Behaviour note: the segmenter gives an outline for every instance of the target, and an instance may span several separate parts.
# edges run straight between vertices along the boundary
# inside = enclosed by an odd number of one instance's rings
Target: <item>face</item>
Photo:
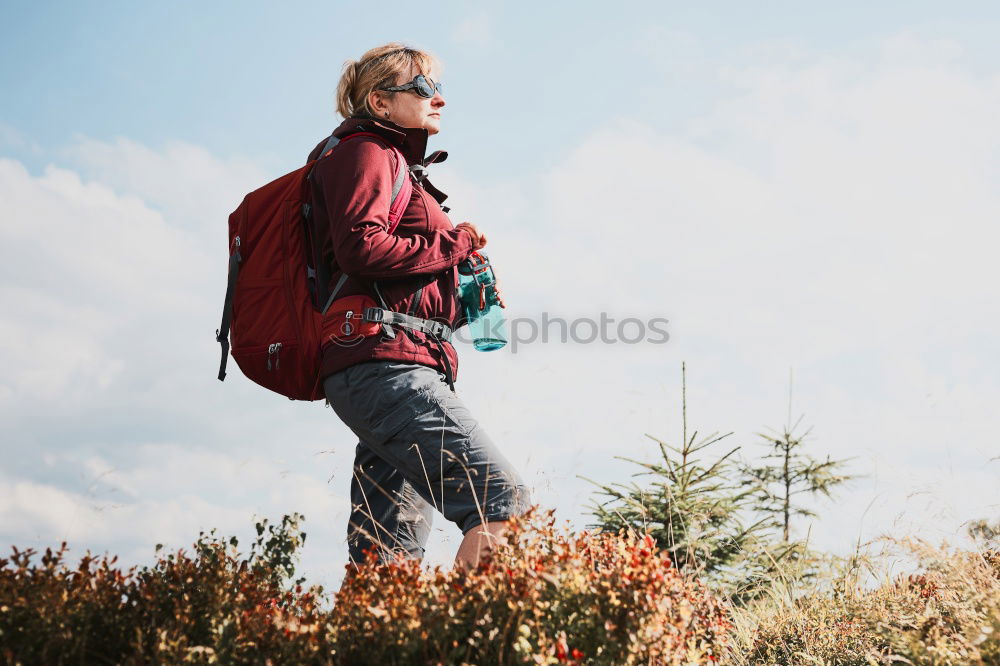
[[[437,90],[432,98],[424,98],[412,89],[390,93],[373,91],[369,98],[369,104],[378,118],[384,118],[387,111],[390,121],[402,127],[426,129],[430,135],[438,134],[440,128],[441,110],[445,103],[443,96]],[[401,85],[411,82],[420,71],[412,65],[409,73],[398,75],[395,85]],[[430,72],[427,77],[437,83],[436,72]]]

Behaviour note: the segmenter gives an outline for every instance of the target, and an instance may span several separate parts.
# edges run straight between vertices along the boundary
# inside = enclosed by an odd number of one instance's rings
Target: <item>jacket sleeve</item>
[[[390,150],[373,140],[358,137],[336,148],[336,154],[318,163],[314,174],[329,215],[330,237],[335,258],[339,267],[349,275],[370,279],[437,273],[456,265],[469,256],[473,248],[471,234],[456,228],[429,231],[423,234],[404,237],[389,233],[388,217],[396,166],[395,159]]]

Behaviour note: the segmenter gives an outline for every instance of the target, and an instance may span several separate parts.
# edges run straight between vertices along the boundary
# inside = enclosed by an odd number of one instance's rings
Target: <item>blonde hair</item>
[[[412,65],[417,67],[418,72],[426,76],[437,69],[439,64],[436,58],[428,52],[409,47],[401,43],[395,42],[373,48],[363,54],[359,60],[349,60],[345,62],[337,90],[337,112],[345,118],[367,115],[374,115],[368,103],[369,94],[378,88],[395,85],[398,74],[409,72]]]

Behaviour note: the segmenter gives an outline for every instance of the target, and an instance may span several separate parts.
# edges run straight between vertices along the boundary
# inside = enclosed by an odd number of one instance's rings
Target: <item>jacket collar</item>
[[[404,128],[390,121],[368,117],[353,117],[344,120],[341,124],[333,133],[338,139],[353,133],[361,131],[366,131],[378,134],[400,150],[409,165],[419,164],[424,161],[429,134],[425,128]]]
[[[339,139],[353,133],[364,131],[378,134],[400,150],[409,166],[417,168],[411,169],[417,182],[441,205],[447,199],[447,195],[432,184],[426,177],[426,165],[442,162],[449,156],[446,151],[436,151],[428,157],[424,157],[429,136],[428,130],[421,128],[405,128],[389,121],[365,116],[345,119],[332,134]],[[325,140],[319,143],[309,156],[309,160],[316,159],[327,140]],[[447,213],[447,208],[443,207]]]

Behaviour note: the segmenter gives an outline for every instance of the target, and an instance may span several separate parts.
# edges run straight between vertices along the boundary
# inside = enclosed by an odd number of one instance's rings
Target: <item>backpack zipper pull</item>
[[[280,351],[282,347],[282,343],[279,342],[274,344],[275,350],[275,368],[276,370],[280,368]]]
[[[268,346],[267,355],[267,370],[270,371],[272,370],[272,356],[275,352],[276,348],[276,343],[272,343]]]

